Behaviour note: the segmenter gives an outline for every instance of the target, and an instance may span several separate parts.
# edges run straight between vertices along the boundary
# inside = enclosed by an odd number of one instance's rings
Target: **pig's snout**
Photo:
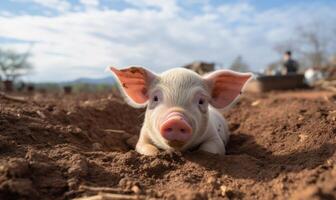
[[[183,114],[178,112],[173,112],[168,115],[165,121],[161,124],[160,128],[160,132],[163,138],[164,138],[169,141],[176,141],[183,142],[183,143],[190,139],[192,135],[192,127],[191,127]]]

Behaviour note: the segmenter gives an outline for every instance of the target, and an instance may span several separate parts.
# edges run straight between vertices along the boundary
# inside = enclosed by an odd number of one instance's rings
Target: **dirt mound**
[[[29,97],[27,101],[16,101],[0,98],[0,199],[66,199],[94,195],[100,191],[116,193],[124,195],[136,195],[140,198],[190,199],[336,199],[336,98],[331,93],[299,91],[300,92],[272,93],[260,95],[250,94],[244,96],[238,104],[225,115],[229,121],[232,134],[228,149],[228,155],[222,157],[204,153],[187,152],[182,154],[178,152],[163,152],[157,157],[142,156],[135,152],[132,147],[140,129],[143,118],[144,110],[133,109],[122,102],[106,95],[40,96]]]

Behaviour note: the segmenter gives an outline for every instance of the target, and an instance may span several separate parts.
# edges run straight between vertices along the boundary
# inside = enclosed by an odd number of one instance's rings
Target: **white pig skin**
[[[217,109],[223,109],[238,97],[246,82],[253,76],[248,73],[239,73],[226,70],[220,70],[207,75],[203,77],[190,70],[179,68],[169,70],[159,75],[155,74],[144,68],[140,67],[132,67],[121,70],[111,67],[110,69],[118,81],[121,90],[127,102],[134,107],[147,107],[145,115],[144,123],[141,129],[139,140],[136,146],[136,151],[145,155],[157,155],[162,150],[173,150],[184,151],[197,148],[210,153],[224,155],[225,153],[225,146],[228,142],[229,138],[229,132],[227,122]],[[173,112],[181,113],[187,118],[189,123],[192,128],[192,137],[185,142],[181,142],[167,141],[160,133],[160,126],[168,114]]]

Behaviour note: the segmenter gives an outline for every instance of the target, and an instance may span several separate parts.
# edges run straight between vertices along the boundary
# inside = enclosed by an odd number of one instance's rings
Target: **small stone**
[[[45,129],[53,129],[53,126],[49,124],[45,126]]]
[[[223,186],[220,186],[221,195],[223,196],[227,195],[226,194],[227,187],[225,185],[221,185]]]
[[[224,185],[223,185],[221,186],[220,187],[221,195],[224,196],[229,197],[229,198],[233,196],[233,190]]]
[[[327,162],[328,165],[332,166],[333,164],[333,160],[332,159],[328,159]]]
[[[300,134],[299,137],[299,141],[301,142],[305,141],[308,137],[306,134]]]
[[[102,144],[101,144],[97,142],[92,144],[92,149],[96,151],[99,151],[103,149],[103,148]]]
[[[214,184],[216,182],[216,178],[214,177],[210,177],[207,179],[207,183],[210,184]]]
[[[141,188],[140,190],[139,186],[135,185],[133,185],[131,189],[135,194],[140,194],[141,192]]]
[[[76,155],[73,155],[70,161],[71,161],[72,165],[68,170],[68,172],[71,176],[78,177],[83,177],[87,175],[88,173],[88,164],[86,158],[78,154],[74,154]]]
[[[75,133],[79,133],[82,132],[82,129],[78,127],[77,126],[74,130]]]
[[[47,111],[52,112],[54,109],[55,105],[47,105],[46,108]]]
[[[123,178],[119,181],[119,186],[127,190],[130,190],[136,193],[136,191],[139,191],[137,190],[139,189],[141,193],[141,190],[139,186],[139,182],[137,182],[137,181],[127,177],[125,177]],[[138,187],[138,189],[137,189],[136,187]]]
[[[252,101],[251,106],[256,106],[260,104],[262,102],[259,100],[257,100],[253,102]]]

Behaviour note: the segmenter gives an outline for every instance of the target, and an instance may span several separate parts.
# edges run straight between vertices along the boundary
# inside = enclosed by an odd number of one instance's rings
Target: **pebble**
[[[221,195],[223,196],[230,197],[233,195],[233,190],[224,185],[220,186]]]
[[[136,185],[133,185],[131,189],[135,194],[140,194],[141,193],[141,189]]]
[[[214,184],[216,182],[216,178],[214,177],[210,177],[207,179],[207,183],[210,184]]]
[[[297,137],[299,137],[299,142],[303,142],[309,137],[305,134],[301,134]]]
[[[102,144],[101,144],[97,142],[92,144],[92,149],[96,151],[102,150],[103,148]]]
[[[257,100],[253,102],[252,101],[251,106],[256,106],[260,104],[262,102],[259,100]]]
[[[72,156],[71,160],[72,166],[68,169],[68,173],[73,176],[76,177],[83,177],[87,175],[88,173],[88,166],[87,159],[84,157],[78,154],[76,154]]]

